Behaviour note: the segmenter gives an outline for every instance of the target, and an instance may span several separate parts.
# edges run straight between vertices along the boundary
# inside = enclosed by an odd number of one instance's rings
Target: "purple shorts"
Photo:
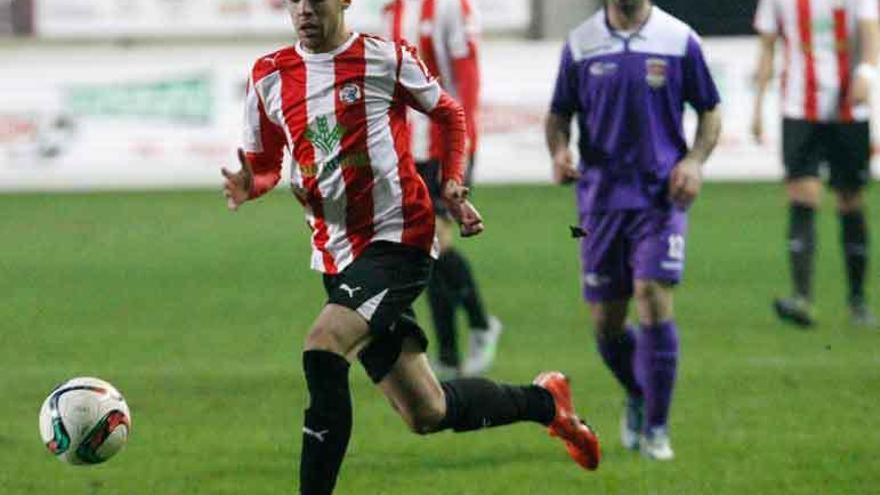
[[[581,240],[582,283],[584,299],[590,302],[602,302],[625,299],[633,295],[634,280],[650,280],[676,284],[681,281],[685,262],[685,242],[687,231],[687,214],[684,210],[673,208],[669,210],[622,210],[581,215],[581,226],[589,234]]]

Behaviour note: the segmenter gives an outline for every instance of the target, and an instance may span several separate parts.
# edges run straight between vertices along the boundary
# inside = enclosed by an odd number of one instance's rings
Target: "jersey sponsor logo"
[[[340,143],[346,131],[343,127],[338,124],[331,130],[328,123],[328,118],[324,116],[316,117],[315,123],[306,130],[305,134],[305,138],[328,155],[332,153]]]
[[[310,178],[319,176],[324,177],[341,167],[343,169],[369,166],[371,162],[367,151],[360,151],[336,156],[326,162],[322,169],[319,164],[314,162],[306,163],[297,163],[303,177]]]
[[[362,92],[360,87],[355,83],[348,83],[343,85],[339,91],[339,100],[348,105],[354,104],[359,101],[362,97]]]
[[[613,62],[608,62],[598,61],[592,63],[589,67],[589,71],[590,75],[598,77],[609,75],[612,75],[617,72],[618,67],[617,63]]]
[[[646,80],[649,86],[656,89],[665,86],[667,81],[668,63],[665,59],[653,57],[646,59]]]

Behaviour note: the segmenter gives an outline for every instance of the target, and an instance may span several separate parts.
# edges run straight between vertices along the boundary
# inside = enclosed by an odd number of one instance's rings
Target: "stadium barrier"
[[[219,165],[235,165],[235,149],[240,140],[243,95],[248,70],[255,57],[278,47],[275,41],[207,43],[165,45],[35,44],[0,47],[0,92],[5,95],[0,101],[0,190],[52,190],[117,188],[220,187]],[[560,42],[488,40],[483,48],[483,132],[476,178],[482,183],[550,181],[549,162],[544,149],[543,122],[557,69]],[[722,93],[725,115],[722,142],[705,170],[709,180],[768,180],[780,177],[776,92],[767,100],[767,144],[756,146],[748,136],[753,93],[750,80],[757,46],[753,38],[707,39],[707,54]],[[691,136],[696,120],[691,112],[685,124]]]

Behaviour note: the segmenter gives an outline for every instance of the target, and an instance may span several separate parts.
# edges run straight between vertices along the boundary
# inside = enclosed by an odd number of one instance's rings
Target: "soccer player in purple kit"
[[[667,424],[678,360],[678,334],[673,312],[673,288],[681,279],[684,266],[688,208],[702,189],[701,167],[713,150],[720,133],[720,98],[703,56],[699,38],[689,26],[645,0],[607,0],[603,8],[570,33],[563,50],[555,90],[546,124],[546,139],[553,163],[554,179],[560,183],[575,182],[580,226],[586,234],[581,241],[583,295],[589,306],[601,358],[628,393],[620,436],[624,446],[655,460],[673,459]],[[693,146],[688,150],[682,124],[685,102],[698,112],[698,125]],[[580,162],[576,168],[570,146],[570,124],[573,116],[578,123]],[[635,299],[639,326],[625,323],[629,301]]]

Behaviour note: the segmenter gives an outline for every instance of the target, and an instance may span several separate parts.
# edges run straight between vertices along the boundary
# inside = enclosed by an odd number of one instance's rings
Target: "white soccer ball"
[[[90,377],[76,377],[56,387],[45,400],[39,413],[39,430],[43,442],[56,457],[65,462],[76,465],[101,463],[109,459],[123,448],[127,441],[131,428],[131,418],[129,408],[120,392],[111,384],[101,379]]]

